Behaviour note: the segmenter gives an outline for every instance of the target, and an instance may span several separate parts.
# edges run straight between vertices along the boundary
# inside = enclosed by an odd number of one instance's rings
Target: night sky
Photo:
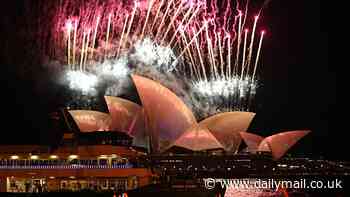
[[[303,129],[309,129],[313,132],[303,139],[290,151],[296,154],[317,157],[323,156],[330,159],[347,159],[345,154],[340,150],[344,149],[341,141],[345,140],[346,131],[340,130],[336,126],[338,116],[336,110],[336,76],[335,69],[328,62],[328,30],[325,24],[321,23],[321,9],[318,1],[286,1],[272,0],[264,10],[262,23],[267,32],[263,48],[262,62],[259,72],[261,83],[257,98],[257,115],[250,128],[252,132],[267,136],[284,130]],[[8,1],[6,6],[2,8],[0,19],[1,25],[0,55],[2,83],[2,123],[0,144],[17,144],[24,143],[28,144],[39,143],[44,144],[51,143],[54,133],[51,128],[48,114],[61,106],[63,100],[62,95],[63,88],[55,84],[49,72],[36,61],[36,49],[31,47],[35,42],[35,36],[29,32],[27,21],[35,16],[35,10],[28,16],[28,10],[21,1]]]

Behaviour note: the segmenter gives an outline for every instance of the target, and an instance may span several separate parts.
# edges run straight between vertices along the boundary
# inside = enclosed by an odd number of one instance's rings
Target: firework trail
[[[107,1],[97,0],[77,1],[68,0],[57,2],[50,25],[50,45],[52,49],[47,51],[51,59],[59,60],[65,69],[69,70],[66,75],[69,81],[75,81],[83,76],[94,76],[99,80],[89,80],[87,87],[79,83],[71,83],[70,88],[82,90],[86,92],[97,86],[90,83],[107,83],[107,94],[117,96],[123,93],[124,89],[131,83],[129,75],[135,73],[144,75],[160,82],[165,85],[181,97],[189,107],[201,117],[211,115],[216,112],[238,110],[249,111],[251,102],[256,92],[257,84],[256,76],[259,58],[261,56],[264,33],[259,33],[259,17],[261,17],[261,9],[254,18],[248,15],[249,1],[240,2],[212,0],[208,1],[200,0],[147,0],[123,1],[111,0]],[[260,34],[258,43],[253,40]],[[248,24],[253,18],[253,24]],[[267,0],[263,6],[268,5]]]

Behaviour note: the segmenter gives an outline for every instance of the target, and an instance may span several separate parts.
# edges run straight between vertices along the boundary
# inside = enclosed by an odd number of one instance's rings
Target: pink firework
[[[57,59],[72,70],[80,70],[84,72],[91,72],[94,66],[109,59],[116,59],[126,56],[135,51],[141,51],[146,54],[131,57],[146,57],[151,59],[147,63],[162,62],[163,65],[176,67],[176,71],[191,79],[194,85],[193,91],[204,97],[224,97],[235,101],[226,106],[230,111],[232,107],[242,110],[247,110],[247,107],[242,107],[242,103],[246,103],[255,94],[257,69],[261,55],[264,32],[259,30],[259,21],[261,17],[261,10],[253,17],[248,14],[249,1],[191,0],[142,0],[126,1],[110,0],[106,1],[98,0],[75,1],[71,0],[54,2],[55,6],[53,17],[50,22],[51,26],[51,32],[49,56],[53,59]],[[220,91],[214,90],[213,84],[226,84],[231,84],[228,90],[226,86]],[[146,47],[145,50],[135,50],[135,47]],[[153,46],[156,52],[146,49]],[[150,43],[150,45],[142,45],[142,43]]]

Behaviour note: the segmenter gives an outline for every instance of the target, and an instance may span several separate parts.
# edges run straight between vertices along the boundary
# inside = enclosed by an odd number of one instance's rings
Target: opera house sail
[[[282,132],[265,138],[248,132],[250,124],[256,113],[238,111],[222,112],[198,121],[189,107],[172,91],[156,81],[137,75],[132,75],[132,80],[135,85],[141,102],[140,104],[118,97],[108,96],[104,97],[108,112],[103,112],[94,110],[74,109],[63,109],[54,118],[64,123],[66,127],[62,132],[62,139],[58,147],[34,145],[30,146],[18,145],[2,146],[0,150],[0,165],[1,191],[23,192],[43,190],[51,191],[60,190],[80,190],[84,189],[101,190],[111,189],[123,191],[151,184],[156,176],[155,172],[151,170],[152,166],[145,165],[148,156],[176,153],[180,150],[184,150],[186,154],[195,154],[201,152],[212,154],[238,155],[245,151],[255,155],[264,152],[271,156],[271,159],[276,161],[282,158],[293,145],[310,132],[306,130]],[[245,144],[246,148],[242,148]]]

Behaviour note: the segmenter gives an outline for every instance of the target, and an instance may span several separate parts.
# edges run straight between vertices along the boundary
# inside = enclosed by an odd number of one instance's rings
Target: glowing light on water
[[[246,196],[253,197],[263,197],[261,196],[268,197],[272,197],[281,196],[288,197],[288,193],[281,191],[275,189],[277,188],[268,188],[262,187],[260,188],[256,187],[259,182],[258,180],[254,179],[247,179],[240,184],[230,187],[227,188],[225,192],[224,197],[248,197]],[[266,180],[262,180],[266,182],[268,181]],[[237,184],[238,182],[240,180],[237,180]]]

